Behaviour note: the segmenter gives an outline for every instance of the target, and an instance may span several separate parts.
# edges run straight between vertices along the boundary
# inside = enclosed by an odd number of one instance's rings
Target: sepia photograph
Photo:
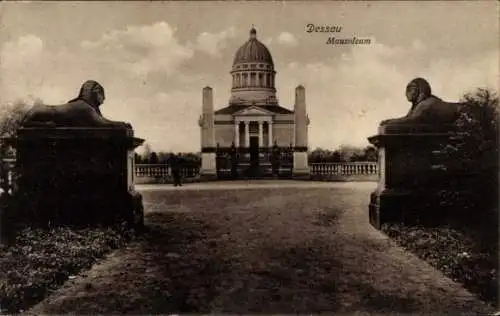
[[[50,315],[55,314],[131,314],[135,315],[226,314],[463,315],[499,315],[499,175],[500,3],[491,1],[208,1],[4,1],[0,3],[0,314]]]

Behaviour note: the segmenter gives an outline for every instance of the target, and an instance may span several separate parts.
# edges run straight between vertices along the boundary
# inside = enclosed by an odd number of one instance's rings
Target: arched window
[[[251,80],[250,86],[255,87],[256,85],[256,73],[251,73],[251,78],[250,76]]]

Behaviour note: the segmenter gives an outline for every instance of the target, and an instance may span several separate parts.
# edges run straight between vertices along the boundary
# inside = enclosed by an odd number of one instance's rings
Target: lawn
[[[483,300],[492,305],[497,307],[498,287],[498,251],[496,234],[492,233],[488,235],[484,231],[478,232],[471,229],[459,228],[450,225],[439,227],[405,226],[401,224],[384,224],[382,230],[404,248],[421,258],[453,280],[462,284],[470,291],[476,294]]]
[[[8,246],[0,244],[0,313],[17,313],[25,310],[42,300],[59,287],[67,280],[72,278],[81,271],[89,269],[98,259],[104,257],[108,252],[121,246],[132,239],[132,231],[122,228],[97,228],[73,229],[64,227],[49,229],[35,229],[27,227],[17,234],[14,241]]]

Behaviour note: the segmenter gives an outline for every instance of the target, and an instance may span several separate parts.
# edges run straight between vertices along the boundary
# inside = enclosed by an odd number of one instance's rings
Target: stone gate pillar
[[[200,176],[205,179],[209,179],[216,178],[217,174],[216,159],[215,136],[214,116],[213,99],[213,92],[211,87],[206,87],[203,89],[202,106],[201,131],[201,160],[202,160],[200,172]]]
[[[18,175],[14,197],[17,215],[44,225],[71,224],[81,225],[100,224],[111,224],[119,220],[126,220],[129,224],[139,227],[143,225],[143,213],[142,196],[134,189],[134,149],[145,141],[134,137],[134,131],[129,123],[110,120],[102,116],[99,109],[104,99],[104,88],[97,82],[90,80],[84,83],[77,98],[59,106],[41,105],[34,106],[25,116],[13,142],[16,149],[16,169]]]
[[[371,224],[379,230],[384,222],[417,222],[429,220],[436,214],[439,201],[438,192],[447,188],[448,184],[446,178],[451,172],[450,165],[443,150],[445,144],[451,132],[444,129],[432,131],[431,127],[426,125],[401,125],[396,128],[386,127],[379,127],[379,134],[369,138],[370,143],[378,147],[379,179],[377,188],[370,196],[369,216]]]

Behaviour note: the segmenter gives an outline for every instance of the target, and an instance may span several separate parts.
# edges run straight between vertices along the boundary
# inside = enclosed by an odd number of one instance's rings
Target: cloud
[[[228,39],[236,37],[236,29],[233,27],[231,27],[226,30],[224,30],[218,33],[213,33],[203,32],[197,36],[195,48],[208,54],[212,56],[220,57],[220,51],[226,47],[226,43]]]
[[[19,96],[21,94],[26,94],[27,99],[32,99],[35,87],[39,81],[34,72],[43,65],[44,56],[45,50],[43,40],[35,35],[27,35],[21,37],[14,41],[4,43],[0,50],[0,73],[3,73],[0,77],[0,97],[3,100],[8,99],[9,95],[13,94]],[[14,97],[9,100],[12,101]]]
[[[167,22],[159,22],[151,25],[139,26],[131,26],[124,30],[114,30],[105,34],[98,40],[93,42],[89,41],[82,42],[81,47],[91,54],[94,55],[114,69],[119,69],[127,73],[131,76],[138,76],[142,78],[154,72],[164,72],[171,74],[183,63],[193,57],[194,53],[193,49],[180,43],[175,36],[175,31]]]
[[[295,46],[299,43],[298,42],[295,36],[292,34],[288,32],[282,32],[278,37],[278,42],[281,44],[289,46]]]
[[[28,35],[20,37],[17,41],[9,42],[5,43],[2,47],[0,52],[2,59],[1,67],[3,68],[8,67],[20,67],[28,63],[32,64],[38,62],[43,51],[44,47],[42,39],[34,35]]]

